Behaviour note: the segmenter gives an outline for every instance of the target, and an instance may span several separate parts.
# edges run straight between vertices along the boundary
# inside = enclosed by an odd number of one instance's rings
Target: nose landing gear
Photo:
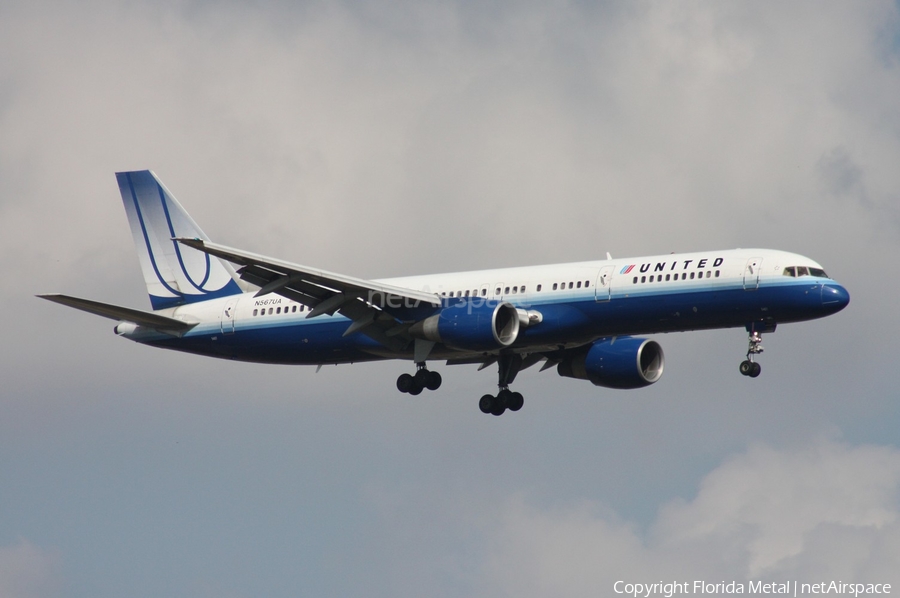
[[[742,375],[754,378],[759,376],[761,372],[761,364],[754,362],[754,356],[762,353],[764,350],[761,344],[762,340],[760,332],[752,330],[749,335],[749,342],[747,354],[747,359],[740,363],[739,370]]]

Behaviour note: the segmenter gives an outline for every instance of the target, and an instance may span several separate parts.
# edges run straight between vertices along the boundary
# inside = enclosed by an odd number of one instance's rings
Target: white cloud
[[[25,540],[20,540],[17,544],[10,546],[0,546],[0,598],[48,598],[59,594],[59,570],[58,558],[53,554],[39,548]]]
[[[849,445],[831,440],[820,440],[806,447],[781,449],[758,444],[721,464],[704,478],[695,499],[665,504],[647,532],[591,502],[548,509],[535,508],[519,497],[510,500],[503,510],[502,521],[488,551],[487,575],[498,594],[522,596],[565,596],[610,595],[614,581],[651,582],[663,580],[793,580],[815,582],[823,577],[866,583],[899,583],[900,577],[895,565],[900,559],[900,450],[890,447]]]

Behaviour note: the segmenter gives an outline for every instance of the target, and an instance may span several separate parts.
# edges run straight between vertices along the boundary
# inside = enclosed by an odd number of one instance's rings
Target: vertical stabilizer
[[[234,271],[230,265],[199,251],[172,241],[176,236],[210,240],[151,170],[116,173],[118,183],[153,309],[157,310],[194,302],[241,293]]]

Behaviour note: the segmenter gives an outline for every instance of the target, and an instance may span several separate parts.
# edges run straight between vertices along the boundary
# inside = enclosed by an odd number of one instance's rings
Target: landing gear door
[[[605,302],[610,300],[611,296],[611,279],[613,274],[614,266],[608,265],[601,268],[599,272],[595,286],[595,298],[596,302]]]
[[[233,334],[235,330],[235,313],[238,300],[236,297],[227,301],[223,310],[221,318],[221,332],[225,335]]]
[[[763,258],[759,257],[751,258],[746,263],[743,275],[743,289],[750,291],[757,290],[759,285],[759,280]]]

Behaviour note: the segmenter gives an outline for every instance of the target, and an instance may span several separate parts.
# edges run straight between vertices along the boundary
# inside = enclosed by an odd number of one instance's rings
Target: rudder
[[[129,221],[152,307],[156,310],[242,293],[233,269],[230,265],[205,253],[183,245],[172,239],[180,237],[210,240],[151,170],[116,173],[122,199]]]

